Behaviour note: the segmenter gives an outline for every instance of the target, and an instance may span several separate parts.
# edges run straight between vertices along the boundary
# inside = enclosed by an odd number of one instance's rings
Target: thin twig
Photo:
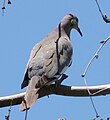
[[[88,86],[87,83],[85,76],[90,66],[95,58],[98,59],[99,53],[100,52],[102,48],[109,39],[110,41],[110,35],[108,38],[103,41],[99,42],[102,44],[100,46],[94,55],[89,62],[82,76],[84,79],[85,85]],[[96,118],[99,117],[101,116],[99,116],[94,103],[92,97],[92,96],[101,92],[107,89],[107,88],[102,89],[98,91],[91,94],[90,90],[88,88],[87,86],[87,88],[90,98],[92,105],[96,114]]]
[[[2,11],[2,15],[4,15],[4,11],[6,8],[5,9],[5,4],[6,0],[3,1]]]
[[[3,1],[2,10],[2,15],[4,15],[4,11],[6,8],[6,0]],[[11,1],[9,0],[7,0],[8,4],[11,4]]]
[[[96,118],[99,118],[100,117],[98,113],[93,100],[92,95],[89,89],[88,90],[88,85],[85,77],[84,76],[84,81],[87,88],[87,90],[89,94],[90,100],[92,104],[94,110],[96,114]]]
[[[27,120],[27,112],[28,114],[27,104],[25,100],[24,101],[26,109],[25,118],[25,120]]]
[[[94,102],[92,98],[92,96],[101,92],[107,89],[108,88],[102,89],[100,90],[91,94],[90,90],[88,88],[87,82],[85,76],[90,66],[95,58],[98,59],[99,53],[100,52],[102,48],[109,39],[110,41],[110,35],[108,38],[103,41],[99,42],[102,44],[100,46],[94,55],[90,60],[89,63],[88,63],[86,68],[82,76],[84,79],[85,85],[87,86],[87,90],[91,101],[93,107],[96,114],[96,118],[101,118],[102,119],[99,115],[95,106]]]
[[[97,51],[96,52],[90,60],[89,63],[88,63],[86,68],[83,74],[82,73],[82,77],[86,77],[84,76],[86,75],[89,68],[95,58],[97,59],[99,55],[99,51],[100,52],[102,48],[109,39],[110,41],[110,36],[104,40],[100,42],[101,44]]]
[[[95,0],[98,7],[99,11],[103,17],[103,14],[98,2],[98,0]]]
[[[9,120],[11,111],[12,103],[13,100],[11,100],[10,105],[10,107],[8,111],[8,115],[6,116],[5,117],[6,120]]]
[[[12,1],[8,0],[8,4],[11,4],[11,2]]]
[[[103,14],[98,2],[98,0],[95,0],[98,7],[100,13],[103,19],[106,23],[110,23],[110,19],[108,18],[106,17],[108,16]]]
[[[6,0],[4,0],[3,3],[2,10],[5,9],[5,4]]]

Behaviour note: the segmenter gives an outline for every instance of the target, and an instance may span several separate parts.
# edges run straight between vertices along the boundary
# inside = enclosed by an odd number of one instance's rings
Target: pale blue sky
[[[6,9],[3,17],[0,11],[0,42],[1,40],[0,49],[0,74],[0,96],[10,95],[22,92],[27,89],[21,90],[20,86],[23,80],[23,76],[27,62],[29,58],[30,52],[33,46],[38,42],[44,38],[57,26],[60,21],[65,15],[69,13],[76,14],[79,19],[79,26],[83,34],[83,38],[74,30],[72,30],[71,35],[72,44],[74,48],[73,63],[66,73],[68,74],[69,78],[62,83],[68,85],[73,85],[78,86],[83,85],[84,87],[84,82],[81,76],[88,62],[91,58],[100,45],[100,41],[106,38],[110,35],[110,24],[106,24],[102,19],[95,2],[95,0],[86,0],[82,2],[82,0],[78,0],[76,1],[72,0],[68,1],[62,0],[36,0],[30,1],[24,0],[12,1],[12,5],[6,5]],[[66,97],[60,96],[52,95],[49,97],[44,97],[38,100],[36,104],[30,109],[28,116],[28,120],[34,120],[32,119],[43,120],[58,120],[59,117],[64,117],[68,120],[90,120],[95,117],[95,113],[93,109],[89,98],[73,97]],[[110,62],[109,64],[110,58],[108,52],[110,48],[110,41],[104,47],[99,55],[99,59],[94,61],[91,66],[87,74],[87,81],[89,85],[93,85],[110,84],[110,71],[109,73],[110,66]],[[93,99],[99,113],[104,119],[110,116],[110,96],[97,97],[94,97]],[[19,106],[13,106],[12,109],[11,116],[10,120],[24,120],[25,113],[19,111]],[[100,4],[103,11],[106,14],[110,17],[110,0],[100,1]],[[4,117],[7,113],[8,108],[2,108],[0,111],[0,120],[4,120]],[[1,0],[0,5],[2,6],[3,0]]]

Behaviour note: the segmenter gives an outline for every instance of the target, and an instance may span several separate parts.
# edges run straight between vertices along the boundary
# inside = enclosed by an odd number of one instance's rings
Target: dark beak
[[[81,36],[82,37],[83,36],[81,31],[79,27],[77,27],[77,30]]]

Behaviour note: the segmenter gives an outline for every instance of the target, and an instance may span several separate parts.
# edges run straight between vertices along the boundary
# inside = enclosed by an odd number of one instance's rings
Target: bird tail
[[[38,84],[38,81],[40,81],[41,77],[35,76],[33,77],[31,78],[33,79],[31,79],[27,90],[23,100],[20,107],[20,110],[23,111],[27,110],[35,103],[39,96],[39,92],[37,91],[39,91],[41,87],[37,87],[36,89],[36,85]]]

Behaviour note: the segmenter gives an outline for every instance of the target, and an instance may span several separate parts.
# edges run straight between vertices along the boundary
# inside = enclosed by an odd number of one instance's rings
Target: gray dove
[[[25,73],[24,80],[22,83],[21,88],[22,89],[27,86],[28,86],[28,88],[25,95],[20,107],[20,110],[23,111],[28,109],[35,103],[39,96],[39,91],[42,87],[51,85],[53,82],[57,81],[65,75],[64,73],[70,66],[72,62],[72,47],[70,37],[70,33],[73,28],[77,30],[82,37],[82,34],[78,26],[78,19],[75,15],[69,14],[65,16],[64,17],[59,24],[57,28],[44,39],[40,42],[36,44],[33,48],[31,52],[30,59],[29,59]]]

